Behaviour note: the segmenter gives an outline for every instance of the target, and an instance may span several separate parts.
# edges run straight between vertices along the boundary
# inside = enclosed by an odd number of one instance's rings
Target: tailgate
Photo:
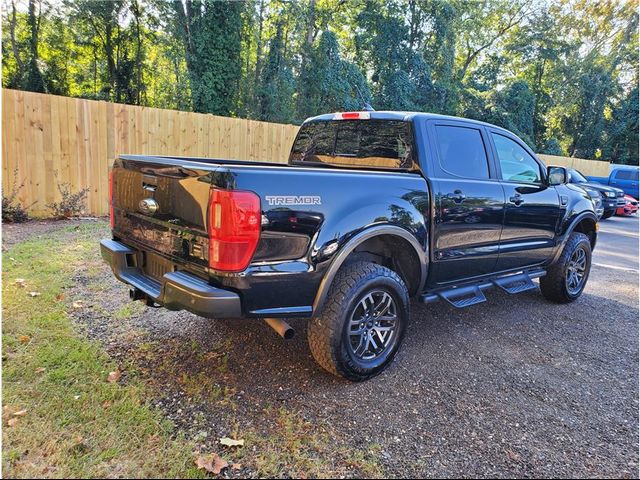
[[[179,266],[206,274],[208,262],[208,238],[206,220],[211,174],[216,165],[193,168],[185,161],[185,166],[130,160],[120,158],[115,162],[112,174],[114,237],[118,238],[139,250],[137,262],[148,275],[157,278]]]

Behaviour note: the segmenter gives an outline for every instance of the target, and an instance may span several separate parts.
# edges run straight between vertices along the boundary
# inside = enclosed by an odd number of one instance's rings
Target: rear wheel
[[[588,237],[582,233],[574,232],[570,236],[558,261],[547,269],[547,275],[540,279],[541,291],[544,297],[556,303],[568,303],[577,299],[582,293],[586,285],[590,271],[591,263],[591,245]]]
[[[400,277],[393,271],[383,266],[367,262],[357,262],[346,266],[339,271],[331,287],[325,307],[320,315],[310,320],[307,331],[310,348],[315,360],[327,371],[354,381],[362,381],[379,374],[391,363],[401,344],[409,318],[409,297],[407,289]]]
[[[608,211],[605,211],[602,216],[602,220],[607,219],[613,216],[616,211],[617,210],[612,210]]]

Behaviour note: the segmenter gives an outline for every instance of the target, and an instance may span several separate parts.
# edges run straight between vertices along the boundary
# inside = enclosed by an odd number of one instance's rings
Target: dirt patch
[[[2,223],[2,250],[5,251],[13,245],[31,238],[42,237],[65,228],[72,228],[90,222],[94,223],[99,222],[104,223],[104,218],[95,217],[89,217],[91,218],[60,220],[32,220],[22,223]]]

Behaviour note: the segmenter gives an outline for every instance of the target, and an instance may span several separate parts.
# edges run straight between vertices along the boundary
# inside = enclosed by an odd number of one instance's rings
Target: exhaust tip
[[[273,318],[266,318],[265,321],[276,333],[286,340],[292,339],[295,335],[295,331],[288,323],[281,319]]]
[[[283,335],[283,338],[287,340],[294,338],[295,334],[295,330],[291,327],[289,326],[285,331]]]

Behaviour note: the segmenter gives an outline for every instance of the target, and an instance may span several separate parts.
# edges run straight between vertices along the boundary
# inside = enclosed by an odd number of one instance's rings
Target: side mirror
[[[556,166],[548,166],[547,169],[547,175],[548,185],[552,186],[564,184],[568,182],[568,173],[566,167]]]

